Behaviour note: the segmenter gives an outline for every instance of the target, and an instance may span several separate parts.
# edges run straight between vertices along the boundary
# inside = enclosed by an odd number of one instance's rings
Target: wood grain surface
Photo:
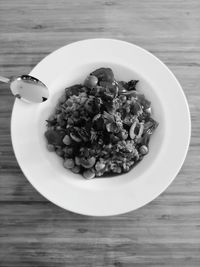
[[[117,267],[130,266],[164,266],[173,267],[184,266],[189,267],[200,266],[200,134],[200,0],[187,1],[183,0],[166,1],[158,0],[151,1],[147,0],[142,1],[130,0],[121,1],[111,0],[77,1],[67,0],[43,0],[26,1],[22,0],[0,0],[0,75],[10,76],[29,72],[44,56],[63,45],[82,39],[98,37],[106,37],[122,39],[139,45],[152,52],[169,66],[181,83],[189,103],[192,121],[192,134],[190,148],[185,163],[175,180],[163,194],[146,206],[136,211],[124,215],[104,218],[87,217],[67,212],[44,199],[27,181],[19,167],[14,156],[10,136],[10,118],[14,99],[11,95],[6,84],[0,84],[0,267],[54,267],[75,266],[88,267],[113,266]]]

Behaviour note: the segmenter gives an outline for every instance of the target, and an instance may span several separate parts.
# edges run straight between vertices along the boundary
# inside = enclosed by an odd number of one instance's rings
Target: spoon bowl
[[[8,83],[10,83],[10,88],[13,95],[18,98],[26,102],[31,103],[41,103],[47,100],[49,96],[49,92],[47,86],[39,80],[36,78],[30,75],[22,75],[20,76],[11,78],[11,79],[0,77],[0,81]]]

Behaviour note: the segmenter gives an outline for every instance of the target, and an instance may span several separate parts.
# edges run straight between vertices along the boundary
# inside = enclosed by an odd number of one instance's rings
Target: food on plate
[[[131,80],[128,82],[115,80],[113,72],[110,68],[99,68],[88,75],[83,84],[76,84],[66,88],[57,105],[54,113],[47,119],[47,128],[45,135],[47,142],[47,147],[49,151],[54,152],[63,159],[63,167],[75,173],[80,173],[86,179],[92,179],[96,177],[109,176],[116,174],[121,174],[129,171],[148,154],[150,137],[159,124],[151,117],[151,103],[144,96],[136,90],[139,80]]]

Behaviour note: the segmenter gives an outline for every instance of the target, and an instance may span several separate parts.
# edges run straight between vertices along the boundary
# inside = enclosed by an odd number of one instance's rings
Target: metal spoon
[[[10,79],[0,76],[0,81],[6,83],[10,83],[10,88],[13,95],[18,98],[30,103],[41,103],[47,100],[49,96],[49,92],[47,86],[41,82],[41,81],[36,78],[29,75],[23,75],[18,77],[14,77]]]

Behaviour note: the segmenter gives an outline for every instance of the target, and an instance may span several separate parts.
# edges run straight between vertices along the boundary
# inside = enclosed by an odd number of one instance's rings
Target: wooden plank
[[[136,211],[123,215],[112,217],[88,217],[75,214],[65,211],[49,202],[35,190],[23,175],[16,161],[11,144],[10,131],[10,121],[13,99],[7,85],[0,83],[0,267],[40,267],[75,266],[89,267],[112,266],[118,267],[129,266],[150,266],[187,267],[200,266],[200,136],[200,101],[199,84],[200,62],[200,15],[200,1],[196,0],[187,1],[181,0],[166,1],[156,0],[144,0],[140,1],[132,0],[119,1],[115,0],[73,1],[33,0],[0,0],[0,74],[8,77],[28,72],[45,56],[54,50],[62,46],[81,39],[102,37],[122,39],[139,45],[153,53],[169,66],[181,83],[189,103],[192,122],[192,135],[190,147],[185,163],[175,180],[163,194],[146,206]]]
[[[103,266],[134,266],[133,264],[140,266],[179,266],[185,262],[190,266],[198,266],[200,258],[199,247],[200,224],[198,213],[199,203],[191,203],[189,208],[186,212],[185,205],[178,205],[178,210],[175,202],[172,207],[166,202],[161,204],[155,201],[138,211],[119,216],[103,218],[104,217],[96,218],[83,216],[68,212],[56,207],[50,203],[40,203],[32,205],[30,203],[18,204],[2,204],[0,212],[1,222],[0,220],[2,246],[0,252],[0,257],[8,259],[8,261],[3,260],[6,266],[12,266],[14,261],[16,266],[26,266],[44,266],[72,266]]]

